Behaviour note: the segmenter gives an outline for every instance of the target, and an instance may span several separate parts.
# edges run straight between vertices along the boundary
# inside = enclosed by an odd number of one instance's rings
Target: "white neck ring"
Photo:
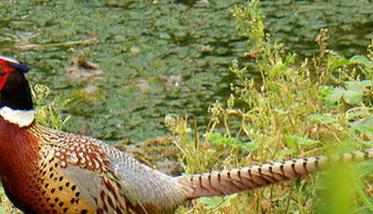
[[[34,110],[15,110],[5,106],[5,107],[0,108],[0,116],[4,119],[9,122],[17,125],[20,127],[26,127],[32,124],[35,118]]]

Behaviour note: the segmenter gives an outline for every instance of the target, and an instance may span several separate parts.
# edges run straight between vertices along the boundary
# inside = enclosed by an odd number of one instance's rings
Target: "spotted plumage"
[[[92,213],[102,214],[133,213],[173,213],[178,206],[186,201],[205,196],[225,195],[254,189],[306,175],[335,161],[359,161],[373,158],[373,150],[349,153],[334,157],[315,157],[262,164],[236,169],[220,171],[197,175],[188,175],[176,177],[171,177],[140,163],[129,154],[120,151],[98,140],[92,138],[54,130],[39,125],[33,118],[33,108],[30,90],[24,74],[29,70],[26,66],[15,60],[0,57],[0,177],[7,195],[16,207],[28,214],[59,213],[85,214]]]

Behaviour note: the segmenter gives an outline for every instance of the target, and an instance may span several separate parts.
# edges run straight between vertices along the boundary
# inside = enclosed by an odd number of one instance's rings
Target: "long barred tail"
[[[254,166],[237,169],[227,170],[195,175],[181,176],[176,178],[176,181],[188,190],[186,194],[186,200],[189,200],[204,196],[221,196],[255,189],[283,181],[290,180],[309,174],[319,169],[322,169],[330,163],[356,162],[371,159],[373,158],[373,149],[363,151],[359,151],[333,156],[324,156],[298,159],[255,165]]]

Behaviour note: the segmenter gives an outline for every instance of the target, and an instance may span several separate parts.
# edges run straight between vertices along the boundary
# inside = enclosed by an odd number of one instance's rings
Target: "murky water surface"
[[[33,69],[29,76],[32,83],[47,84],[52,90],[51,100],[58,96],[71,100],[62,109],[65,114],[73,115],[66,128],[70,131],[83,133],[110,141],[129,139],[136,142],[165,134],[166,130],[163,124],[163,119],[166,114],[170,113],[195,115],[202,126],[207,119],[206,113],[208,106],[216,100],[228,95],[228,88],[230,77],[227,68],[233,59],[243,55],[246,43],[244,38],[236,32],[230,12],[234,5],[245,1],[210,0],[208,4],[200,3],[190,6],[181,2],[160,1],[156,4],[149,1],[28,1],[9,1],[0,2],[0,53],[13,56],[27,63]],[[267,28],[274,39],[284,42],[289,49],[303,55],[310,55],[316,47],[313,41],[321,27],[330,29],[330,47],[345,55],[364,54],[369,41],[373,36],[373,2],[360,0],[350,1],[263,1],[263,10],[266,17]],[[87,69],[76,69],[77,56],[86,56],[89,61],[97,64],[98,68],[90,64],[86,65]]]

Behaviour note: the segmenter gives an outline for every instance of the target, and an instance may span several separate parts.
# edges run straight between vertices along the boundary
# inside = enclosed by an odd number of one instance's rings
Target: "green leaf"
[[[209,133],[207,136],[208,140],[213,144],[218,145],[224,145],[228,146],[237,147],[245,149],[249,151],[254,151],[255,149],[255,145],[251,142],[242,142],[238,140],[235,138],[229,137],[225,135],[223,135],[219,133]]]
[[[0,209],[0,214],[6,214],[7,213],[1,206]]]
[[[336,120],[335,118],[329,115],[323,114],[312,114],[314,115],[310,115],[309,119],[315,122],[318,122],[322,124],[330,124],[335,122]]]
[[[333,70],[339,67],[345,66],[350,64],[351,62],[347,59],[341,56],[337,55],[333,55],[329,57],[328,57],[327,61],[328,65],[328,68],[331,70]]]
[[[291,142],[298,144],[302,146],[309,146],[314,144],[319,143],[319,141],[311,139],[306,137],[302,137],[293,135],[288,135],[287,138],[288,141]]]
[[[324,97],[330,94],[331,93],[333,88],[329,86],[321,86],[321,90],[320,88],[319,94],[323,97]]]
[[[205,197],[198,200],[202,205],[203,203],[203,207],[207,209],[215,209],[223,203],[225,202],[224,197]]]
[[[362,133],[365,133],[373,135],[373,116],[362,120],[356,121],[350,123],[351,127],[358,131]]]
[[[330,94],[329,94],[325,97],[325,101],[332,103],[334,103],[338,101],[342,98],[345,91],[345,89],[338,87],[332,90]]]
[[[367,57],[360,55],[357,55],[353,56],[351,59],[350,57],[350,62],[356,64],[362,64],[366,66],[367,67],[368,67],[372,68],[373,66],[373,62],[368,59]]]
[[[343,95],[343,99],[349,104],[353,105],[354,104],[358,104],[362,101],[364,93],[363,90],[356,89],[354,90],[349,90],[345,91]]]
[[[348,90],[349,89],[360,89],[362,90],[366,88],[366,87],[373,86],[373,80],[364,80],[362,81],[348,81],[346,82]]]
[[[213,210],[219,207],[224,207],[229,206],[231,205],[231,201],[235,199],[238,196],[234,195],[230,195],[228,196],[220,197],[222,196],[209,197],[205,197],[198,199],[198,203],[199,201],[202,205],[203,203],[204,208],[211,210]]]

